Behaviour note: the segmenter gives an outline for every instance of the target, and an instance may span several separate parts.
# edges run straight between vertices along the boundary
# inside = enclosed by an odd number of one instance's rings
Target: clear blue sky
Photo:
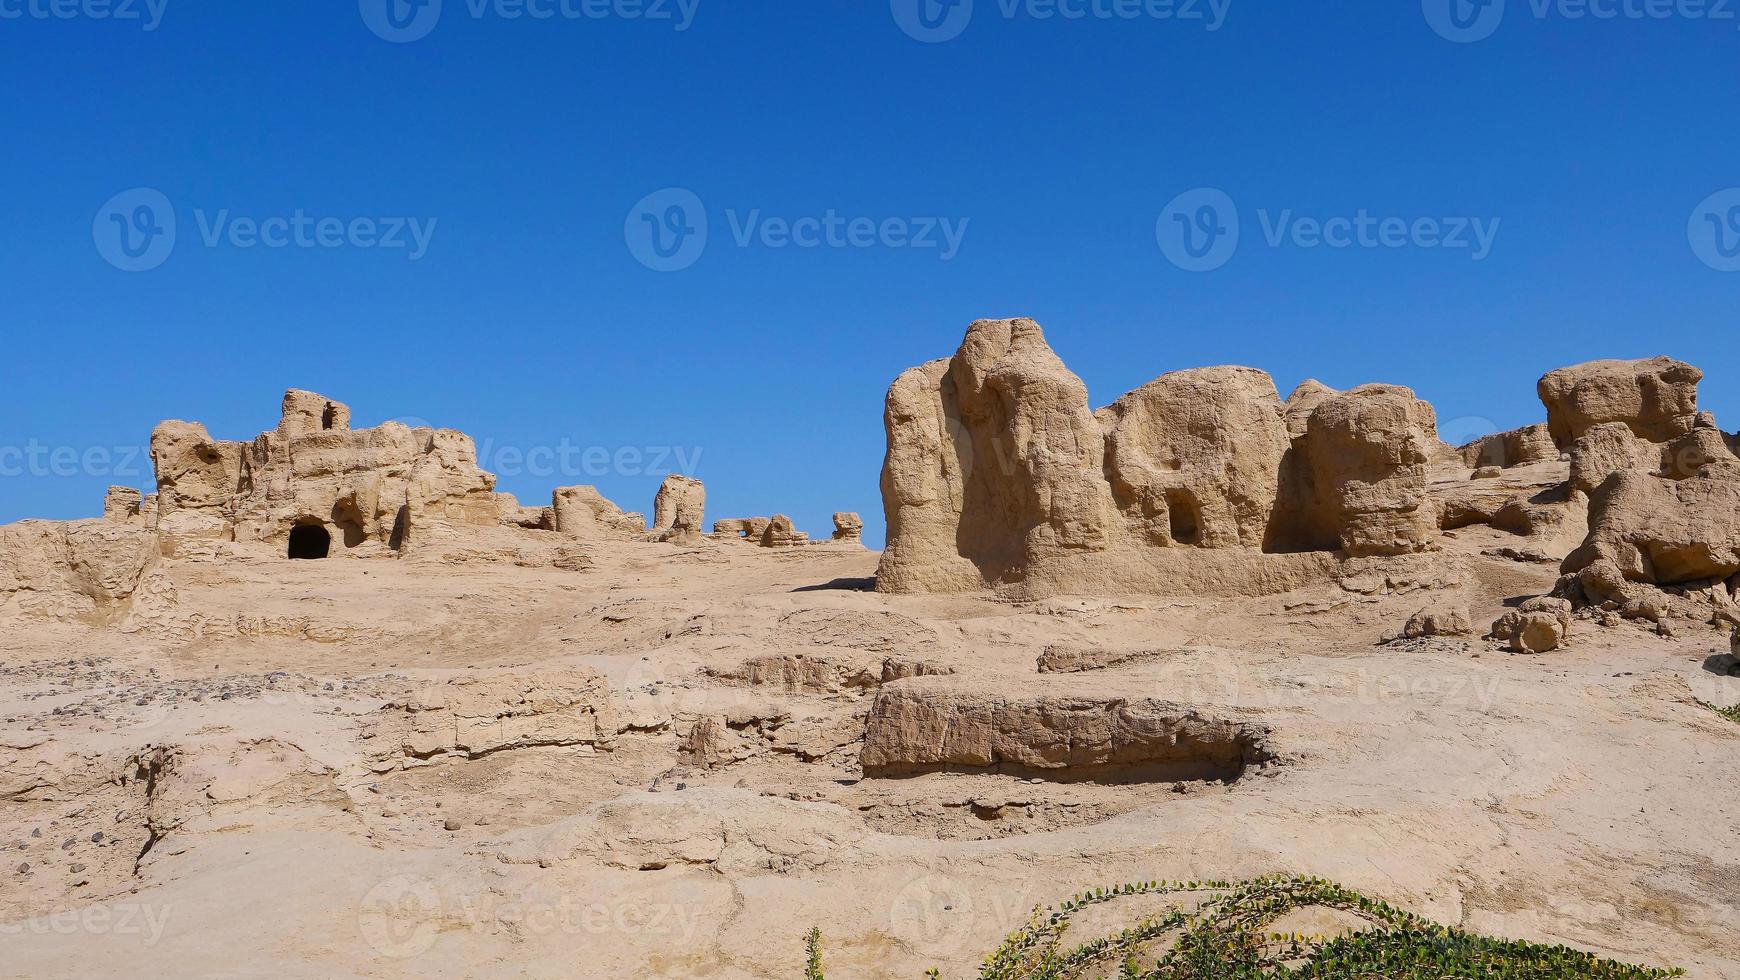
[[[1217,29],[1099,0],[1101,16],[1043,19],[1043,3],[979,0],[970,15],[933,5],[927,22],[878,0],[700,0],[688,25],[621,16],[640,3],[568,0],[575,17],[513,18],[513,1],[446,0],[438,21],[401,20],[420,40],[383,41],[358,3],[168,1],[157,24],[93,18],[79,0],[0,0],[2,150],[0,520],[95,515],[107,483],[151,483],[91,465],[33,465],[5,449],[140,447],[159,418],[201,419],[220,437],[247,438],[273,424],[283,388],[308,387],[350,402],[360,425],[405,416],[462,429],[499,449],[681,447],[709,489],[709,518],[785,512],[820,534],[833,510],[861,510],[879,542],[882,396],[900,369],[951,352],[975,317],[1033,315],[1100,405],[1167,370],[1231,362],[1268,369],[1284,393],[1308,375],[1339,387],[1380,380],[1413,385],[1448,421],[1476,417],[1502,428],[1540,420],[1533,382],[1548,368],[1591,358],[1672,353],[1706,368],[1703,404],[1740,428],[1740,274],[1691,242],[1701,202],[1740,183],[1740,26],[1733,18],[1597,19],[1531,0],[1460,11],[1479,41],[1447,41],[1419,3],[1231,3]],[[1183,271],[1160,245],[1168,203],[1197,188],[1217,188],[1238,208],[1239,248],[1219,269]],[[150,272],[121,272],[99,247],[120,191],[160,191],[177,221],[175,248]],[[666,187],[693,191],[709,227],[705,250],[681,271],[662,272],[634,233],[671,218]],[[648,509],[659,479],[630,460],[592,474],[504,475],[501,486],[537,503],[557,484],[595,482],[626,508]],[[1358,217],[1407,221],[1401,247],[1316,247],[1296,220]],[[254,246],[234,221],[295,217],[343,221],[339,248]],[[872,218],[867,247],[787,247],[767,219],[825,218]],[[351,223],[376,218],[435,220],[425,249],[366,247]],[[1463,217],[1499,223],[1485,255],[1438,246],[1416,223]],[[968,222],[957,249],[896,247],[928,217]],[[926,44],[924,22],[956,38]]]

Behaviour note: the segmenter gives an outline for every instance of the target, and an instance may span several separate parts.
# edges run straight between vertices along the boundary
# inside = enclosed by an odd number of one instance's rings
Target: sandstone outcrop
[[[880,689],[873,703],[866,726],[861,762],[867,777],[889,777],[938,771],[985,770],[1060,779],[1155,781],[1202,779],[1234,780],[1248,768],[1273,760],[1267,727],[1212,718],[1198,711],[1154,699],[1134,699],[1090,693],[1006,697],[941,677],[900,682]]]
[[[855,545],[862,545],[863,520],[859,514],[852,512],[837,512],[833,515],[834,531],[832,538],[835,543]]]
[[[1553,439],[1550,428],[1545,422],[1483,437],[1459,447],[1456,451],[1465,466],[1470,468],[1491,467],[1507,468],[1559,460],[1561,450]]]
[[[501,523],[507,526],[536,530],[552,531],[556,529],[554,507],[524,507],[512,493],[496,493],[496,499]]]
[[[1028,595],[1089,591],[1267,594],[1319,580],[1341,556],[1394,556],[1432,550],[1438,535],[1436,514],[1425,492],[1426,462],[1439,449],[1434,412],[1404,387],[1372,385],[1341,393],[1309,381],[1283,405],[1269,376],[1252,368],[1222,367],[1173,372],[1130,393],[1097,413],[1090,411],[1085,387],[1047,345],[1038,323],[1019,319],[974,322],[955,356],[910,369],[893,382],[884,413],[889,447],[881,477],[889,538],[877,579],[884,592],[960,592],[990,588]]]
[[[1610,422],[1625,422],[1638,437],[1655,443],[1666,442],[1689,431],[1697,415],[1697,387],[1703,372],[1688,364],[1662,356],[1646,360],[1611,360],[1591,362],[1549,372],[1539,382],[1538,393],[1547,410],[1547,424],[1555,443],[1566,449],[1593,426]]]
[[[1661,447],[1638,437],[1626,422],[1601,423],[1588,427],[1573,443],[1570,450],[1570,486],[1583,494],[1590,494],[1613,473],[1626,470],[1655,471],[1661,462]]]
[[[103,517],[107,520],[125,522],[134,521],[140,519],[143,497],[138,489],[120,486],[111,486],[105,496]]]
[[[1305,492],[1294,491],[1303,542],[1317,551],[1338,548],[1350,556],[1393,555],[1433,549],[1439,529],[1436,511],[1426,492],[1426,465],[1437,442],[1435,413],[1408,388],[1374,383],[1325,399],[1311,414],[1300,443]]]
[[[729,539],[742,539],[758,545],[771,522],[772,518],[762,517],[727,519],[716,521],[713,526],[713,534],[717,537]]]
[[[796,531],[790,518],[784,515],[776,515],[769,522],[763,531],[759,542],[762,547],[773,548],[800,547],[808,544],[808,533]]]
[[[557,532],[576,538],[587,539],[607,538],[625,540],[643,536],[646,531],[643,515],[637,513],[625,512],[605,497],[592,485],[557,488],[554,492],[552,507]]]
[[[702,537],[705,503],[705,490],[702,481],[673,473],[664,480],[655,498],[654,521],[650,534],[657,540],[688,545],[698,544]]]
[[[1291,444],[1274,384],[1266,372],[1240,367],[1214,367],[1169,373],[1131,392],[1097,414],[1105,435],[1105,466],[1115,502],[1129,529],[1144,541],[1158,546],[1263,547],[1276,504],[1282,461]]]
[[[159,424],[150,445],[158,482],[157,521],[172,554],[181,540],[200,538],[288,546],[293,536],[312,542],[317,537],[332,553],[367,546],[399,551],[417,533],[458,526],[494,526],[501,518],[492,475],[478,469],[474,443],[460,432],[387,423],[372,429],[352,430],[347,406],[311,392],[293,390],[285,393],[279,426],[248,443],[214,440],[201,424],[173,421]]]
[[[1590,532],[1586,542],[1566,559],[1558,593],[1580,605],[1612,607],[1631,617],[1656,620],[1674,605],[1660,590],[1671,589],[1680,595],[1704,593],[1692,601],[1691,615],[1707,618],[1713,605],[1719,609],[1731,602],[1740,583],[1740,482],[1725,479],[1697,478],[1676,481],[1635,471],[1614,472],[1591,496]]]
[[[429,687],[415,696],[383,706],[363,732],[371,767],[378,772],[414,766],[446,756],[473,758],[510,749],[563,746],[607,749],[624,727],[608,681],[592,670],[569,670],[528,675],[509,674],[459,678]]]
[[[61,615],[82,614],[130,598],[157,557],[157,537],[143,526],[104,519],[68,522],[28,521],[0,527],[0,608],[16,605],[21,610]]]
[[[1396,639],[1417,639],[1429,637],[1457,637],[1471,635],[1474,631],[1467,607],[1459,603],[1444,602],[1420,609],[1409,618]]]
[[[1525,601],[1517,608],[1507,612],[1493,624],[1489,637],[1506,644],[1511,651],[1523,653],[1545,653],[1558,649],[1565,641],[1570,632],[1572,623],[1572,606],[1567,600],[1549,597],[1537,597]]]

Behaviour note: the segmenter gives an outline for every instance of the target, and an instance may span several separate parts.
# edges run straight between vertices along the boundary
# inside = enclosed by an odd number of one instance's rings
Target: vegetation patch
[[[1081,894],[1055,908],[1039,910],[985,959],[979,980],[1082,980],[1116,975],[1124,980],[1562,980],[1644,980],[1683,976],[1683,970],[1649,968],[1606,961],[1575,949],[1483,937],[1449,928],[1324,880],[1304,877],[1267,877],[1246,882],[1200,881],[1127,884]],[[1169,910],[1110,936],[1068,947],[1063,940],[1074,916],[1090,907],[1142,895],[1183,895],[1199,901],[1194,907]],[[1275,932],[1270,927],[1289,912],[1314,908],[1339,910],[1363,920],[1371,928],[1334,938]],[[814,928],[806,938],[806,980],[824,980],[822,937]]]

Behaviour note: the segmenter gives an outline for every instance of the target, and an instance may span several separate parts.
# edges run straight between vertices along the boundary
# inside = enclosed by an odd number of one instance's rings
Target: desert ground
[[[1624,602],[1604,598],[1568,553],[1603,548],[1631,480],[1674,481],[1628,469],[1572,493],[1590,446],[1506,466],[1436,450],[1343,498],[1341,551],[1280,554],[1206,543],[1220,528],[1204,483],[1202,513],[1158,524],[1178,539],[1135,563],[1129,586],[1090,568],[1074,589],[1037,573],[1055,554],[1027,554],[1027,574],[960,588],[889,591],[890,567],[930,576],[911,542],[917,520],[891,506],[900,562],[862,545],[847,514],[835,540],[803,540],[779,520],[733,521],[700,533],[700,484],[668,483],[649,531],[586,493],[557,491],[551,508],[519,508],[444,456],[443,435],[349,428],[319,396],[290,392],[281,428],[251,444],[215,442],[181,422],[159,427],[157,499],[113,493],[107,520],[3,528],[8,578],[0,586],[0,974],[10,977],[799,977],[810,927],[826,935],[830,977],[963,976],[1032,910],[1086,888],[1138,880],[1320,875],[1452,926],[1718,978],[1740,978],[1739,725],[1711,709],[1740,702],[1740,678],[1721,609],[1733,586],[1668,584],[1671,563],[1717,562],[1711,547],[1614,550],[1637,590],[1646,564],[1663,584]],[[1411,524],[1371,549],[1371,488],[1399,481],[1437,517],[1423,539]],[[316,509],[335,534],[326,560],[292,560]],[[900,494],[903,416],[891,409],[888,495]],[[1355,396],[1424,427],[1410,401],[1388,390]],[[1514,500],[1535,502],[1525,527],[1491,515]],[[414,464],[382,462],[387,444],[410,446]],[[1054,480],[1045,470],[963,479]],[[350,463],[308,462],[347,445]],[[1678,485],[1718,483],[1707,467]],[[380,472],[411,487],[381,492]]]
[[[1082,887],[1141,878],[1237,877],[1284,871],[1325,875],[1450,923],[1724,977],[1740,976],[1740,873],[1733,760],[1740,729],[1695,702],[1740,700],[1740,679],[1715,673],[1727,639],[1707,632],[1666,640],[1637,627],[1546,656],[1502,652],[1478,641],[1376,642],[1416,605],[1408,595],[1303,594],[1240,602],[1083,597],[1016,603],[984,597],[884,597],[863,589],[877,555],[822,547],[780,553],[729,543],[678,551],[662,544],[617,544],[579,571],[450,558],[292,563],[271,553],[227,562],[169,562],[179,602],[174,618],[131,636],[71,623],[4,633],[4,926],[7,976],[445,976],[796,977],[803,931],[815,924],[830,938],[830,965],[843,976],[962,975],[1031,909]],[[857,759],[867,712],[890,660],[951,671],[929,683],[1010,697],[1153,698],[1267,730],[1274,760],[1229,780],[1116,778],[1083,784],[977,772],[866,779]],[[415,760],[382,758],[369,728],[428,685],[520,678],[533,694],[594,672],[608,679],[616,732],[588,744],[554,727],[549,742]],[[1472,553],[1480,616],[1551,582],[1552,569]],[[1132,652],[1133,660],[1107,669],[1040,675],[1034,666],[1048,645]],[[712,768],[691,747],[696,723],[726,719]],[[743,665],[772,658],[802,667],[748,683]],[[555,691],[552,714],[582,710]]]

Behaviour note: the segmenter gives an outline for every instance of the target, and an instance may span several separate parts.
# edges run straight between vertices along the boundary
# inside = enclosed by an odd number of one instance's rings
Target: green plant
[[[819,928],[812,928],[806,938],[806,946],[807,960],[805,974],[805,980],[824,980],[821,933]]]
[[[1110,963],[1124,980],[1572,980],[1646,980],[1682,976],[1684,972],[1618,964],[1570,948],[1488,938],[1446,927],[1325,880],[1305,877],[1268,877],[1240,883],[1219,881],[1147,882],[1089,891],[1050,909],[1040,909],[985,959],[979,980],[1078,980],[1105,976]],[[1198,899],[1196,906],[1166,911],[1111,935],[1066,949],[1064,938],[1073,917],[1088,907],[1138,895],[1178,895]],[[1371,928],[1331,938],[1271,932],[1270,927],[1290,911],[1307,908],[1328,908],[1350,913]],[[810,980],[820,980],[820,932],[812,929],[808,937]]]
[[[1711,703],[1700,701],[1699,704],[1732,722],[1740,723],[1740,704],[1726,708],[1723,708]]]

